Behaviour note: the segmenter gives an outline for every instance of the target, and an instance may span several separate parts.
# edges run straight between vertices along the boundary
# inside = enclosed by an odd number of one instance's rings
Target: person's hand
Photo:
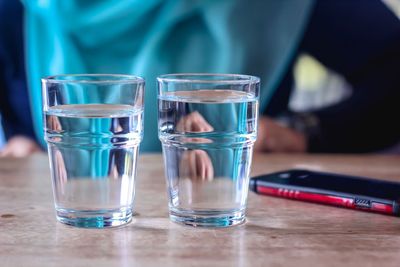
[[[195,111],[194,111],[180,119],[177,125],[176,130],[180,132],[210,132],[214,130],[212,126],[207,122],[199,112]]]
[[[180,163],[180,174],[189,178],[193,181],[211,181],[214,177],[214,171],[213,166],[211,160],[206,152],[202,150],[190,150],[183,153]],[[214,130],[212,126],[207,122],[199,112],[195,111],[181,118],[176,127],[177,131],[182,132],[190,132],[195,133],[210,132]],[[211,141],[205,138],[194,137],[189,138],[185,138],[184,141],[192,143],[207,143]]]
[[[257,141],[255,142],[254,149],[257,152],[293,152],[302,153],[306,152],[307,148],[307,142],[305,136],[301,133],[289,128],[282,125],[269,118],[264,116],[259,120],[258,133]]]
[[[0,157],[15,157],[19,158],[28,156],[32,154],[40,151],[40,147],[31,139],[27,137],[20,135],[16,135],[18,136],[11,137],[8,141],[4,147],[0,152]]]
[[[187,115],[182,117],[177,124],[176,129],[179,132],[195,133],[212,132],[214,129],[203,117],[199,112],[195,111]],[[200,137],[186,137],[182,139],[186,142],[195,143],[209,143],[212,141],[208,139]]]
[[[180,175],[187,177],[195,181],[209,181],[213,180],[214,176],[214,171],[212,163],[208,155],[205,151],[201,150],[191,150],[189,151],[185,151],[182,156],[179,166]]]

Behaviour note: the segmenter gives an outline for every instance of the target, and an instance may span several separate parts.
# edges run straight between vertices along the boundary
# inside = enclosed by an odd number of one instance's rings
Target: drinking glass
[[[44,122],[45,139],[48,145],[48,149],[56,214],[58,220],[66,224],[81,227],[99,228],[123,225],[132,219],[137,156],[143,132],[144,81],[141,77],[126,75],[89,74],[78,75],[57,75],[42,79]]]
[[[249,177],[253,147],[257,134],[258,104],[260,80],[255,76],[227,74],[166,74],[158,77],[158,102],[159,116],[158,120],[159,136],[162,145],[169,200],[169,213],[172,221],[195,226],[221,227],[239,224],[244,221],[248,191]]]

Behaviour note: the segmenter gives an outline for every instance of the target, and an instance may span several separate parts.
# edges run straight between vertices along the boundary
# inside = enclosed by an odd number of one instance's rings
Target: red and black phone
[[[360,210],[369,211],[399,216],[400,194],[400,183],[369,178],[322,172],[294,169],[255,177],[250,180],[250,189],[256,193],[298,200],[325,204]]]

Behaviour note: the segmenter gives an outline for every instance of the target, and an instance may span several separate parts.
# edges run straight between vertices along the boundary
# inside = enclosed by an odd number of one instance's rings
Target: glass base
[[[186,225],[197,227],[227,227],[242,224],[245,220],[245,210],[238,210],[230,212],[224,211],[191,211],[174,209],[170,209],[170,219],[174,222]]]
[[[128,223],[132,220],[132,209],[103,210],[89,211],[61,209],[56,209],[56,215],[59,222],[69,225],[77,227],[88,228],[103,228],[116,227],[124,225]]]

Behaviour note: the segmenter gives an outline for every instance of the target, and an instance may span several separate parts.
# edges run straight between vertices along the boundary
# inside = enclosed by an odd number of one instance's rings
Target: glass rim
[[[236,74],[214,73],[172,73],[170,74],[165,74],[157,76],[157,81],[160,82],[186,83],[203,83],[207,84],[207,83],[230,84],[234,85],[237,84],[246,84],[250,83],[252,84],[260,82],[260,78],[256,76],[241,74]],[[206,78],[207,77],[219,77],[222,79],[201,79],[202,77]],[[191,76],[194,78],[187,78]]]
[[[126,84],[133,83],[143,83],[145,82],[144,78],[135,75],[123,74],[56,74],[58,75],[53,75],[45,77],[41,79],[42,82],[51,83],[70,83],[81,84],[79,83],[86,84],[99,84],[122,83]],[[98,80],[80,79],[79,77],[83,78],[86,77],[97,77],[102,78]],[[62,79],[67,77],[77,78],[79,79]]]

